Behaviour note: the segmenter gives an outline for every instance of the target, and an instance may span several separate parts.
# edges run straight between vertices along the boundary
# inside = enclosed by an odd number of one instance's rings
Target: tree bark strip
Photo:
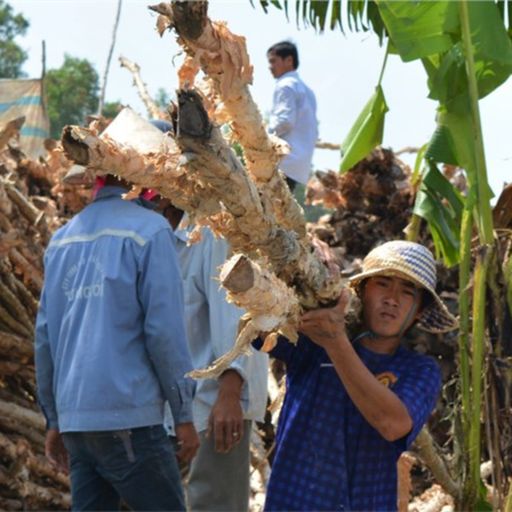
[[[180,73],[180,87],[184,87],[186,82],[192,87],[199,66],[212,82],[214,90],[236,138],[243,148],[247,169],[258,186],[263,191],[270,187],[272,195],[272,203],[268,206],[273,208],[278,222],[285,228],[296,232],[301,238],[306,235],[305,222],[302,210],[291,193],[282,175],[278,173],[279,161],[288,151],[286,142],[271,136],[266,132],[261,114],[250,93],[249,86],[252,82],[253,69],[246,48],[244,37],[232,34],[224,23],[211,21],[207,15],[207,2],[199,1],[193,2],[175,1],[169,4],[163,3],[149,7],[168,19],[164,26],[172,26],[179,36],[178,40],[191,59],[199,65],[195,67],[190,64],[190,59],[185,62],[187,73]]]

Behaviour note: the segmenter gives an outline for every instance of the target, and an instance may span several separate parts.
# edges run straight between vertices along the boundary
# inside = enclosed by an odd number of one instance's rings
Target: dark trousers
[[[72,492],[72,510],[78,511],[95,510],[100,511],[119,510],[121,498],[132,510],[152,510],[181,511],[185,510],[183,491],[174,449],[162,426],[153,426],[120,431],[63,433],[63,440],[69,454]]]

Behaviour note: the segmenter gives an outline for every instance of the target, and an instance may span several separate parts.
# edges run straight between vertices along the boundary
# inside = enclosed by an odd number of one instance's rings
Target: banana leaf
[[[338,28],[344,34],[347,29],[351,31],[373,31],[379,38],[381,45],[386,34],[385,27],[375,0],[259,0],[260,4],[267,14],[270,5],[284,11],[287,19],[289,20],[289,11],[294,10],[297,26],[301,23],[305,26],[312,25],[317,31],[322,32],[328,27],[332,30]],[[251,4],[255,5],[254,0],[250,0]]]
[[[452,46],[459,31],[459,26],[457,2],[443,1],[413,2],[414,1],[401,2],[386,0],[378,0],[377,4],[388,33],[394,47],[405,62],[448,51]]]
[[[381,86],[379,84],[376,88],[374,93],[358,117],[341,146],[342,159],[340,165],[340,172],[342,173],[348,170],[364,158],[377,146],[381,144],[383,134],[385,113],[389,110],[387,106]]]
[[[416,197],[413,213],[425,219],[427,222],[433,238],[437,257],[442,256],[447,266],[453,266],[459,262],[460,234],[460,228],[464,204],[464,200],[460,193],[444,176],[437,168],[433,162],[429,161],[423,176],[422,183]]]

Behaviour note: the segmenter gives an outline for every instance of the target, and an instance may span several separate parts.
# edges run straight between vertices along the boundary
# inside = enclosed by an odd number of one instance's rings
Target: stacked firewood
[[[64,222],[68,216],[85,204],[89,192],[61,184],[61,177],[71,165],[54,153],[54,143],[49,142],[47,159],[38,161],[26,158],[17,145],[17,136],[24,119],[18,119],[0,128],[0,392],[0,509],[13,510],[67,509],[70,505],[68,477],[54,469],[44,457],[44,443],[45,421],[36,404],[33,338],[36,313],[43,280],[43,254],[52,232]]]
[[[311,226],[311,232],[334,248],[338,248],[337,252],[342,268],[349,262],[344,262],[343,253],[351,259],[364,257],[373,247],[391,239],[404,238],[403,230],[410,221],[415,194],[411,181],[411,174],[408,166],[398,159],[390,149],[376,148],[373,153],[359,163],[346,174],[341,175],[332,171],[326,172],[317,172],[308,185],[306,193],[306,202],[313,205],[319,204],[334,210],[331,215],[325,216],[315,225]]]

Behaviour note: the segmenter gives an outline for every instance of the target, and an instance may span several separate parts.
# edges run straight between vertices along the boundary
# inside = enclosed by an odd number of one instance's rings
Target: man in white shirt
[[[316,101],[314,93],[301,79],[296,71],[299,65],[298,53],[295,45],[287,40],[271,46],[267,52],[267,56],[271,73],[277,79],[273,97],[273,103],[269,123],[269,132],[276,135],[290,144],[291,152],[281,161],[280,169],[287,177],[287,181],[292,191],[297,182],[306,184],[310,176],[312,165],[312,156],[318,136],[318,123],[316,117]]]

